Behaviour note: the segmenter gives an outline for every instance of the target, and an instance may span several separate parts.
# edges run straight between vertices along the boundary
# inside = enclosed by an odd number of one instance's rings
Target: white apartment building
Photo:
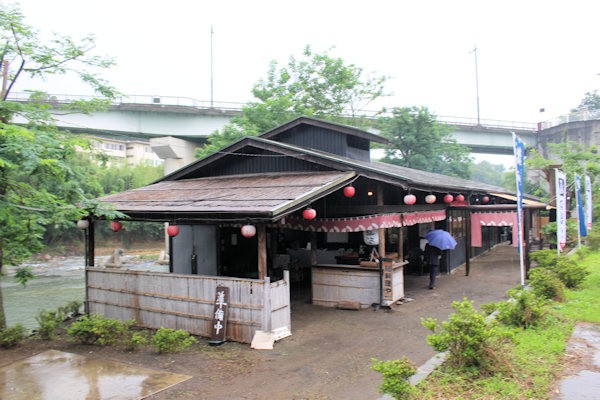
[[[112,159],[121,160],[125,165],[132,166],[141,164],[154,166],[163,165],[164,161],[158,157],[151,148],[149,140],[127,138],[121,139],[117,138],[101,137],[91,137],[91,142],[96,151],[106,155]]]

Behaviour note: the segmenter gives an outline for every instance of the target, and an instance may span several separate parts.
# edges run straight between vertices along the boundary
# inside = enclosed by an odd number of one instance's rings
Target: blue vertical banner
[[[577,202],[578,214],[579,236],[583,237],[587,236],[587,227],[586,220],[585,211],[583,203],[583,200],[581,196],[581,180],[580,176],[576,174],[575,176],[576,186],[576,196]]]
[[[518,245],[520,261],[521,282],[521,286],[525,286],[524,248],[523,250],[523,202],[524,180],[524,170],[525,148],[524,142],[513,132],[514,155],[515,159],[516,192],[517,202],[517,218],[518,240]]]
[[[585,175],[585,196],[586,218],[586,225],[588,231],[592,229],[592,220],[593,208],[592,189],[592,185],[590,176]]]

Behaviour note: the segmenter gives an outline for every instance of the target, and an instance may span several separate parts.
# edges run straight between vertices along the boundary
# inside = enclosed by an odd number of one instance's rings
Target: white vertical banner
[[[586,219],[586,223],[588,231],[592,229],[592,212],[593,208],[592,195],[592,186],[590,177],[587,175],[585,175],[585,203]]]
[[[566,222],[567,204],[567,189],[566,174],[558,169],[555,169],[556,193],[556,208],[557,236],[557,248],[559,253],[563,250],[566,245],[567,237],[567,226]]]
[[[517,203],[517,218],[518,240],[518,245],[520,264],[521,286],[525,287],[525,272],[524,253],[523,242],[524,238],[523,225],[523,212],[524,176],[525,143],[513,132],[512,134],[513,138],[515,162],[515,168]]]

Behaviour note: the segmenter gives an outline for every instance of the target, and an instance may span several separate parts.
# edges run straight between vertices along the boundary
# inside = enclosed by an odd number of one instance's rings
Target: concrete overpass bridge
[[[233,116],[240,115],[243,103],[211,102],[182,97],[144,96],[122,96],[115,100],[106,112],[95,112],[89,115],[76,114],[56,115],[56,122],[59,127],[93,135],[113,135],[119,137],[130,137],[150,139],[162,137],[172,137],[187,141],[202,143],[208,135],[228,123]],[[504,154],[512,154],[513,148],[511,131],[519,134],[527,144],[533,145],[537,143],[537,129],[536,124],[493,120],[478,120],[466,118],[440,116],[437,121],[451,125],[452,134],[458,143],[470,147],[473,153]],[[86,97],[67,95],[49,95],[47,101],[51,104],[69,103]],[[8,97],[13,101],[29,101],[29,93],[16,93]]]

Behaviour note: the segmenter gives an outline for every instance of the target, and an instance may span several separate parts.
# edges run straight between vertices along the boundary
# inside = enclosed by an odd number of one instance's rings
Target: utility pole
[[[213,79],[213,35],[214,33],[212,23],[211,26],[210,47],[210,64],[211,62],[210,69],[210,81],[211,79],[210,88],[210,105],[212,109],[213,107],[213,84],[214,86]]]
[[[477,47],[475,46],[473,50],[469,53],[474,53],[475,65],[476,90],[476,94],[477,114],[477,125],[480,126],[480,108],[479,93],[478,72]]]

